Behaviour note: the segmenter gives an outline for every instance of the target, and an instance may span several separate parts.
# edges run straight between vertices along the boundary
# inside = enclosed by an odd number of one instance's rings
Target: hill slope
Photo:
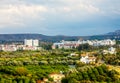
[[[108,35],[120,35],[120,30],[116,30],[115,32],[110,32],[106,34]]]
[[[120,30],[116,30],[118,31],[108,33],[104,35],[100,35],[88,36],[59,36],[61,35],[57,36],[48,36],[40,34],[0,34],[0,41],[23,41],[25,39],[38,39],[42,41],[54,42],[64,40],[77,40],[81,38],[82,39],[86,40],[87,39],[91,40],[98,39],[98,40],[105,39],[115,39],[120,40]]]
[[[77,40],[81,37],[77,36],[48,36],[40,34],[0,34],[0,41],[23,41],[25,39],[38,39],[42,41],[49,41],[53,42],[63,40]]]

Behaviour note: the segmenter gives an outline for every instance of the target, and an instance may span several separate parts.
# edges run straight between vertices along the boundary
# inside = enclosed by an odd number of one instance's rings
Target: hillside
[[[77,40],[81,37],[77,36],[48,36],[40,34],[0,34],[0,41],[23,41],[25,39],[38,39],[42,41],[48,41],[53,42],[63,40]]]
[[[120,40],[120,30],[116,30],[118,31],[108,33],[104,35],[100,35],[86,36],[64,36],[60,35],[56,36],[48,36],[40,34],[0,34],[0,42],[9,41],[23,41],[25,39],[38,39],[42,41],[54,42],[62,40],[77,40],[81,38],[82,39],[86,40],[87,39],[91,40],[98,39],[98,40],[105,39],[115,39]]]
[[[120,30],[116,30],[115,32],[110,32],[106,34],[108,35],[119,35],[120,37]]]

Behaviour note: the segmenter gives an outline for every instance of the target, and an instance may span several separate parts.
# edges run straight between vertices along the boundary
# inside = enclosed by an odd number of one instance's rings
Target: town
[[[119,61],[120,55],[119,57],[120,51],[120,41],[118,40],[104,39],[106,40],[81,40],[81,39],[77,41],[68,41],[62,40],[59,42],[50,43],[48,42],[42,42],[41,46],[41,41],[37,39],[24,39],[24,43],[22,45],[21,43],[3,44],[0,45],[0,66],[3,66],[0,68],[0,72],[3,72],[3,74],[0,78],[0,83],[2,83],[2,81],[9,83],[17,82],[17,83],[21,82],[21,83],[25,82],[26,83],[32,82],[33,83],[75,83],[79,82],[79,81],[84,83],[89,82],[91,83],[95,81],[100,82],[105,81],[103,82],[109,81],[114,82],[118,82],[119,80],[120,70],[119,72],[120,66],[119,68],[120,63]],[[9,80],[7,75],[4,79],[3,76],[8,74],[12,76],[13,77]],[[112,72],[118,72],[116,73],[115,73],[111,76],[110,76]],[[98,75],[98,78],[94,76]],[[77,76],[81,76],[78,79]],[[102,75],[104,79],[101,78]],[[87,77],[84,76],[86,75]]]
[[[57,46],[59,48],[70,49],[78,47],[80,44],[86,44],[87,43],[92,46],[105,46],[109,45],[112,46],[116,44],[116,41],[114,40],[107,39],[105,40],[86,40],[85,42],[85,40],[71,41],[65,41],[63,40],[59,43],[54,43],[52,47],[54,50]]]
[[[24,41],[24,45],[19,44],[21,45],[17,44],[12,43],[14,44],[1,44],[0,46],[0,50],[3,51],[11,51],[24,50],[40,50],[42,48],[40,47],[39,46],[39,40],[35,39],[36,40],[32,39],[25,39]]]
[[[86,40],[71,41],[65,41],[63,40],[58,43],[53,43],[52,48],[53,49],[59,48],[60,50],[61,48],[68,49],[77,48],[78,46],[82,44],[86,44],[86,43],[92,46],[112,46],[116,44],[116,41],[115,40],[107,39],[105,40],[88,40],[84,41]],[[25,50],[40,50],[41,48],[39,45],[39,40],[37,39],[24,39],[24,45],[14,44],[15,43],[11,44],[1,44],[0,46],[0,50],[3,51],[10,51]]]

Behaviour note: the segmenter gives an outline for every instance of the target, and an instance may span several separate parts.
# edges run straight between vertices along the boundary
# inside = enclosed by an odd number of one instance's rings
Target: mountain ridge
[[[120,30],[115,30],[117,31],[107,33],[106,35],[120,35]]]
[[[67,36],[63,35],[49,36],[41,34],[37,34],[27,33],[23,34],[25,33],[15,34],[0,34],[0,41],[24,41],[24,39],[40,39],[38,40],[43,41],[54,42],[64,40],[69,40],[69,41],[81,39],[87,40],[87,39],[91,40],[98,39],[98,40],[105,39],[115,39],[120,40],[120,30],[116,30],[115,32],[110,32],[106,34],[100,35],[86,36]]]

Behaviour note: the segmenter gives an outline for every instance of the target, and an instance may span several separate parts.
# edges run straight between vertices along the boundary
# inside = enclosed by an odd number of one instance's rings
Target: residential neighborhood
[[[42,48],[40,47],[39,46],[39,40],[35,39],[37,40],[29,39],[25,39],[24,42],[23,46],[22,44],[18,45],[20,44],[1,44],[0,46],[0,50],[3,51],[11,51],[24,50],[40,50]]]
[[[86,44],[86,43],[93,46],[104,46],[111,45],[112,46],[116,44],[116,41],[115,40],[107,39],[105,40],[85,40],[71,41],[65,41],[63,40],[57,43],[54,43],[52,47],[52,49],[56,49],[57,48],[62,49],[60,48],[69,49],[75,48],[82,44]]]

